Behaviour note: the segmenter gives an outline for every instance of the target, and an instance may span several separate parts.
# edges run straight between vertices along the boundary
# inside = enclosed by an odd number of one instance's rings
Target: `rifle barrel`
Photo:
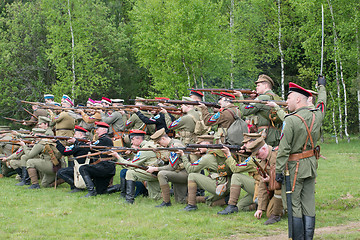
[[[250,104],[254,103],[267,104],[269,102],[274,102],[278,105],[283,106],[287,106],[287,105],[286,101],[281,101],[265,100],[230,100],[230,102],[235,103],[248,103]]]

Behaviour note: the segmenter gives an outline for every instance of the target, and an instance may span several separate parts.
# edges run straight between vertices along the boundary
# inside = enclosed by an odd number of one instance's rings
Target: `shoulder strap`
[[[306,146],[309,139],[310,139],[311,144],[313,149],[314,149],[314,145],[313,140],[311,134],[312,129],[314,124],[315,119],[315,115],[316,114],[312,113],[312,120],[311,125],[309,130],[309,128],[304,119],[304,118],[297,114],[294,114],[294,116],[296,116],[302,120],[302,121],[305,125],[308,135],[305,142],[303,149],[304,152],[306,150]]]

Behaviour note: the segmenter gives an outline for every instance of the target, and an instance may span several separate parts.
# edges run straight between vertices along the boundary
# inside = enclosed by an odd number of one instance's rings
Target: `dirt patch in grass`
[[[335,235],[340,234],[345,234],[352,231],[359,231],[360,233],[360,222],[352,222],[345,225],[333,226],[326,227],[315,229],[315,238],[316,236],[318,237],[322,235],[326,235],[331,234]],[[283,234],[268,236],[267,237],[253,238],[251,239],[258,240],[272,240],[274,239],[279,240],[288,239],[288,237],[287,233],[283,233]]]

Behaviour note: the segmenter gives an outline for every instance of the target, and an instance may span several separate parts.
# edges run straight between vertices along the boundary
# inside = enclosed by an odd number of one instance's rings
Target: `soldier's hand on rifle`
[[[7,161],[7,157],[2,157],[1,160],[2,162],[6,162]]]
[[[151,173],[152,173],[156,171],[158,171],[158,167],[155,167],[149,166],[147,170],[145,171]]]
[[[21,140],[18,142],[20,146],[25,146],[25,143]]]
[[[266,178],[263,178],[261,175],[261,182],[264,182],[265,183],[270,181],[270,179],[269,175],[266,175]]]
[[[240,98],[240,97],[244,95],[240,92],[242,91],[239,91],[235,90],[233,94],[235,96]]]
[[[74,144],[76,140],[75,138],[71,138],[67,140],[68,142]]]
[[[123,115],[125,114],[125,111],[123,110],[119,110],[118,112]]]
[[[110,151],[112,152],[107,155],[109,155],[116,158],[116,159],[120,159],[120,155],[116,152],[114,151]]]
[[[266,103],[266,106],[270,106],[270,107],[274,108],[278,105],[274,102],[272,101],[270,101]]]
[[[222,150],[227,158],[231,157],[231,153],[229,148],[224,146],[221,150]]]
[[[75,112],[79,114],[82,114],[83,112],[84,111],[80,109],[76,109]]]
[[[184,151],[182,150],[178,150],[175,152],[181,156],[184,156]]]
[[[133,112],[135,113],[139,111],[139,109],[137,108],[133,108],[132,111]]]
[[[202,108],[206,108],[208,107],[204,104],[202,103],[199,103],[199,107]]]
[[[261,219],[263,211],[261,210],[257,210],[254,215],[257,219]]]
[[[164,114],[168,113],[166,112],[168,111],[164,108],[161,108],[160,112]]]
[[[324,77],[320,75],[319,74],[317,81],[319,85],[327,86],[326,85],[326,81],[325,77]]]

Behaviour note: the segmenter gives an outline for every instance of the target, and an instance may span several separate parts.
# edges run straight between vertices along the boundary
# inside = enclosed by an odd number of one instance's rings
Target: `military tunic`
[[[147,135],[152,135],[155,131],[155,127],[151,125],[147,126],[138,116],[137,114],[133,113],[130,118],[126,121],[125,128],[126,129],[137,129],[142,130],[147,132]],[[152,114],[146,111],[144,111],[140,110],[140,111],[144,116],[149,117],[149,118],[153,116]],[[148,138],[147,136],[146,138]]]
[[[159,184],[158,179],[151,174],[141,169],[133,168],[134,169],[129,169],[126,173],[125,179],[135,181],[147,181],[148,185],[147,185],[150,198],[155,199],[160,199],[161,195],[160,192],[160,188]],[[141,151],[141,148],[157,148],[153,141],[148,141],[144,140],[140,145],[140,149],[134,157],[130,163],[140,166],[158,166],[159,162],[157,158],[155,153],[151,151]],[[128,163],[130,162],[120,157],[120,162]]]
[[[15,145],[4,142],[0,142],[0,153],[5,157],[7,157],[11,155],[15,152],[16,152],[19,147]],[[6,176],[12,172],[13,172],[13,169],[8,167],[6,164],[6,163],[0,161],[1,165],[1,171],[4,176]],[[7,133],[0,139],[5,140],[15,140],[11,133]]]
[[[75,120],[67,111],[63,111],[57,116],[56,116],[52,114],[51,117],[52,123],[55,124],[56,136],[62,136],[73,137],[74,133],[75,124]]]
[[[125,126],[122,118],[122,114],[119,112],[115,111],[110,114],[106,113],[102,113],[101,115],[102,121],[108,124],[109,124],[109,135],[110,135],[114,134],[114,138],[115,137],[117,132],[121,132],[125,130],[124,129]],[[115,134],[114,132],[114,131],[116,132]]]
[[[253,162],[250,157],[247,158],[243,161],[239,163],[232,157],[227,158],[225,162],[230,168],[233,173],[231,180],[231,185],[239,185],[242,189],[246,191],[247,193],[243,198],[239,200],[237,205],[239,209],[244,211],[248,210],[249,206],[253,203],[256,196],[256,185],[258,185],[260,178],[256,170],[256,166]],[[243,173],[248,173],[248,176]]]
[[[240,104],[240,110],[244,116],[248,116],[253,114],[257,116],[257,122],[254,124],[258,127],[258,131],[260,132],[265,129],[267,134],[265,141],[266,143],[272,146],[278,146],[279,142],[280,134],[279,126],[274,121],[270,120],[271,114],[271,107],[264,104],[258,103],[252,103],[248,105]],[[278,96],[271,90],[267,90],[264,94],[260,94],[255,100],[262,100],[266,101],[270,100],[274,100],[274,96]],[[243,97],[240,98],[243,100]]]
[[[196,134],[194,133],[196,122],[197,121],[199,121],[201,113],[196,109],[194,108],[181,117],[174,121],[173,122],[171,118],[167,113],[165,116],[165,120],[169,130],[178,130],[178,134],[180,135],[180,141],[185,144],[194,143],[196,142]]]
[[[35,116],[37,117],[42,116],[47,117],[48,115],[48,111],[45,109],[36,109],[33,113],[34,116],[31,116],[30,120],[28,121],[32,121],[36,122],[38,121],[37,118],[33,117]],[[30,126],[34,126],[37,124],[35,123],[25,123],[25,125]]]
[[[51,145],[55,146],[56,145],[52,142],[48,140],[41,140],[41,141],[34,145],[34,146],[29,152],[28,149],[25,153],[25,157],[27,158],[26,164],[26,168],[34,168],[43,174],[43,176],[41,184],[43,187],[49,187],[51,183],[55,181],[55,177],[56,175],[54,171],[53,170],[53,164],[51,155],[45,150],[45,146],[47,145]],[[60,165],[61,163],[61,168],[62,167],[66,166],[64,162],[60,161],[61,155],[59,152],[54,152],[56,158],[59,162]]]
[[[324,86],[319,86],[319,95],[316,109],[310,109],[307,107],[303,107],[298,109],[294,112],[286,116],[283,124],[276,164],[276,173],[282,173],[285,169],[287,163],[290,174],[291,185],[294,189],[292,196],[292,202],[293,216],[300,218],[304,215],[312,217],[315,216],[315,178],[317,174],[317,160],[314,156],[303,158],[296,161],[288,161],[289,156],[292,154],[302,153],[304,145],[306,144],[305,152],[313,149],[310,139],[306,142],[308,136],[305,124],[302,121],[299,117],[294,115],[297,114],[304,118],[309,130],[313,119],[313,113],[315,118],[313,127],[311,131],[311,135],[315,147],[320,135],[320,130],[325,113],[326,97],[326,91]],[[295,188],[293,185],[297,162],[299,162],[297,177],[295,183]],[[284,184],[281,189],[285,189]]]

